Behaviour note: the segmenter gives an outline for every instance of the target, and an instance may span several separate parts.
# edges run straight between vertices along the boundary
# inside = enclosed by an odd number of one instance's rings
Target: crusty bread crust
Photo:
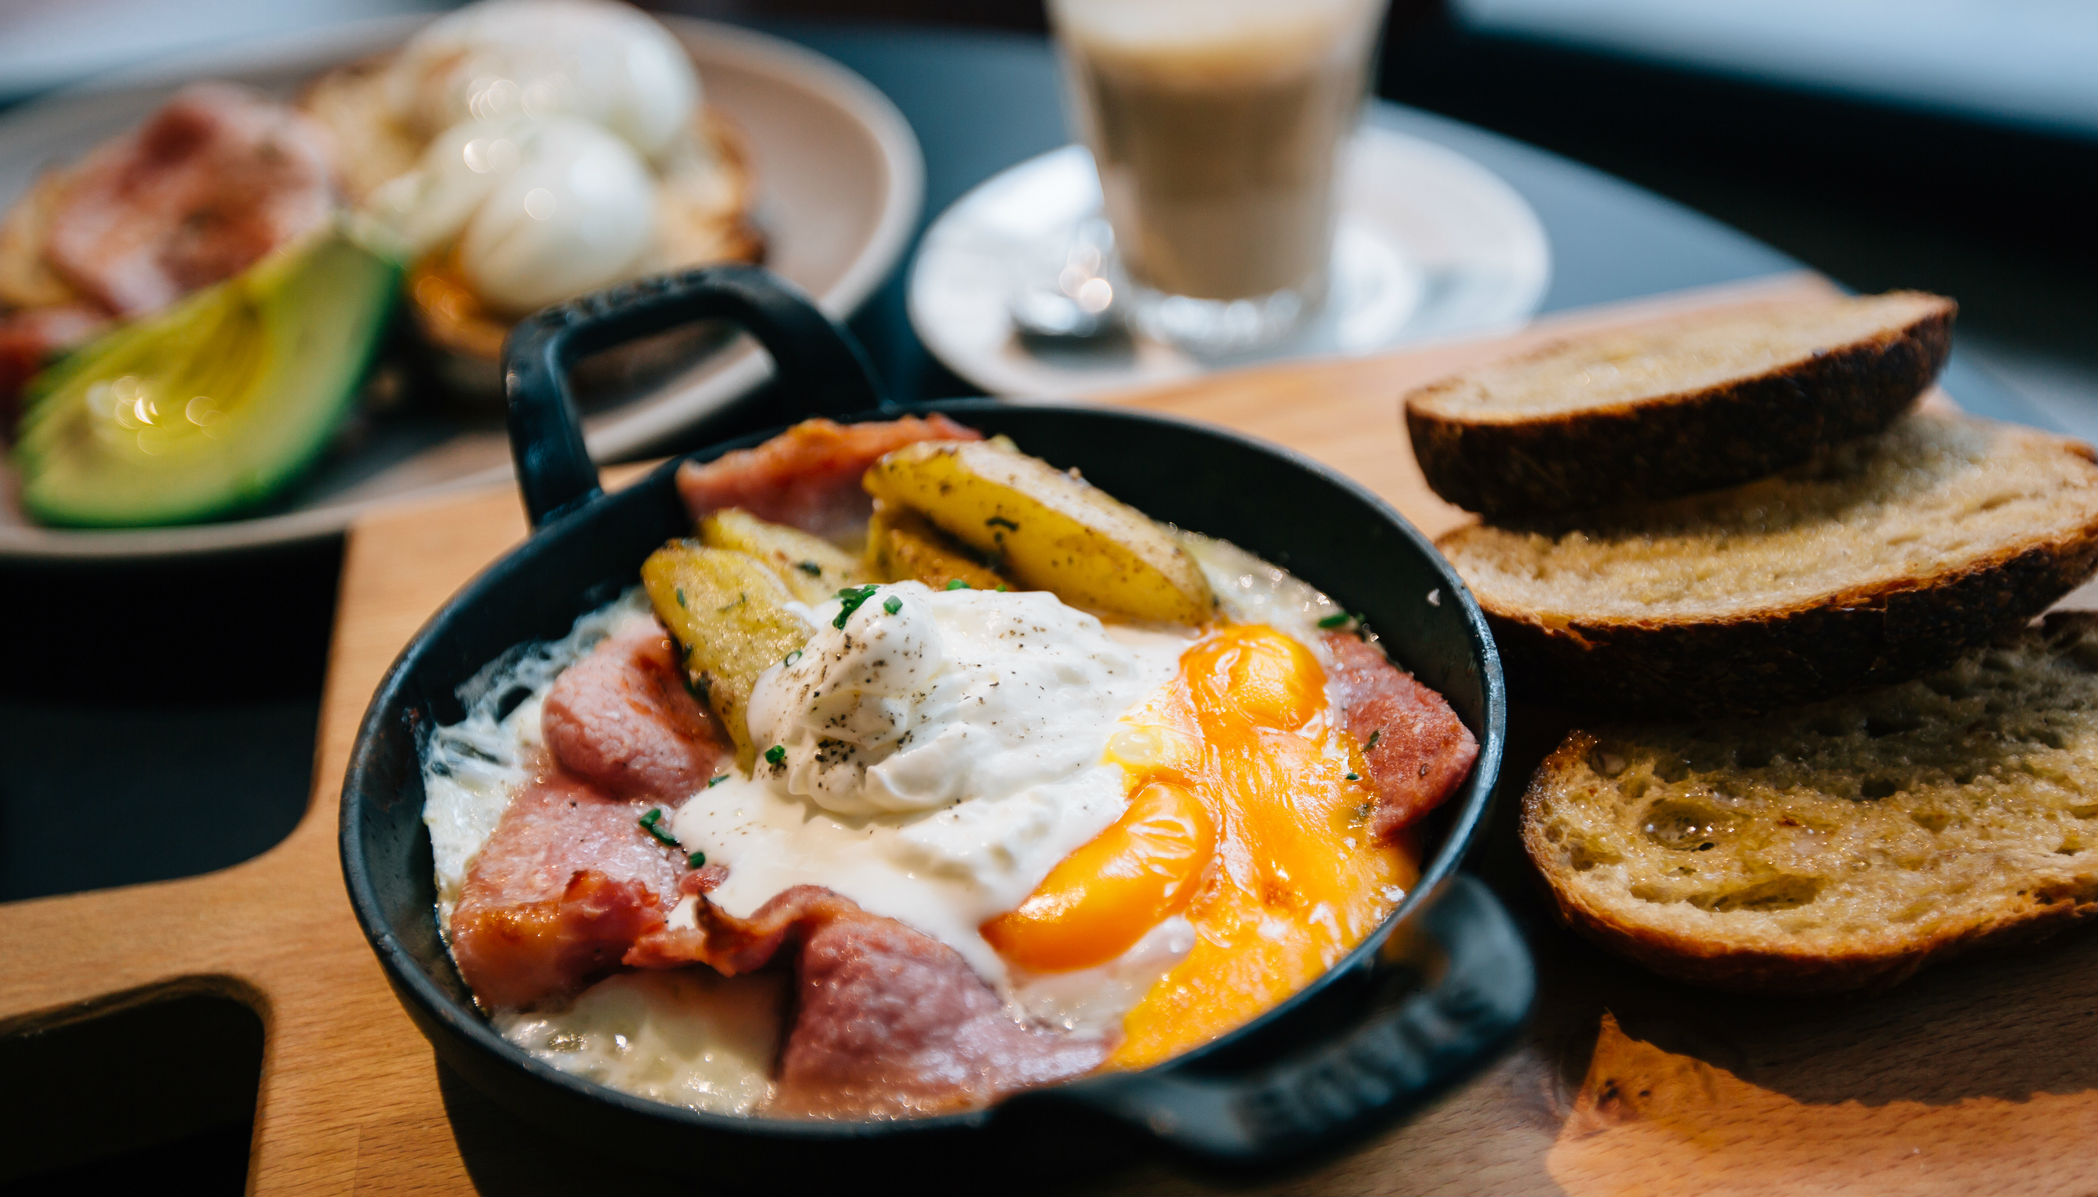
[[[1565,780],[1597,746],[1596,736],[1576,730],[1541,763],[1523,797],[1520,833],[1525,850],[1564,922],[1587,939],[1656,973],[1693,984],[1738,991],[1795,994],[1884,989],[1907,979],[1926,965],[1976,948],[2008,946],[2039,940],[2098,915],[2098,879],[2084,878],[2080,887],[2032,893],[2026,905],[1915,938],[1892,936],[1842,949],[1785,948],[1733,943],[1687,935],[1661,923],[1628,917],[1624,910],[1593,899],[1571,880],[1554,845],[1545,840],[1546,809]]]
[[[1708,621],[1548,621],[1533,612],[1501,606],[1488,595],[1474,593],[1491,624],[1514,693],[1526,700],[1594,705],[1629,715],[1694,716],[1752,713],[1918,676],[2040,613],[2098,571],[2098,522],[2059,538],[2028,538],[1955,572],[1851,590],[1790,607],[1743,611]]]
[[[1941,370],[1948,356],[1956,306],[1949,298],[1936,301],[1925,314],[1834,350],[1701,390],[1656,395],[1605,407],[1543,415],[1527,420],[1473,420],[1434,409],[1436,397],[1464,383],[1463,375],[1428,385],[1406,396],[1404,413],[1416,458],[1431,489],[1457,506],[1491,516],[1587,509],[1625,501],[1662,499],[1743,482],[1800,462],[1824,445],[1878,431],[1910,407]],[[1532,356],[1554,354],[1561,343],[1538,349]]]

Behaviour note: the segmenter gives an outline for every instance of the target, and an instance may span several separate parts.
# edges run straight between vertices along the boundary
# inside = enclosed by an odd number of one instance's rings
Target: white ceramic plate
[[[1022,344],[1006,310],[1010,296],[1028,280],[1053,277],[1075,223],[1098,210],[1099,192],[1090,157],[1080,146],[1068,146],[1017,165],[969,192],[928,229],[912,268],[908,294],[910,317],[919,337],[948,368],[993,395],[1068,399],[1106,390],[1181,380],[1215,368],[1302,357],[1367,354],[1411,343],[1518,327],[1536,310],[1548,284],[1551,257],[1543,226],[1520,194],[1486,168],[1451,149],[1393,129],[1365,123],[1344,158],[1331,296],[1321,311],[1283,343],[1252,353],[1205,360],[1142,337],[1047,347]]]
[[[712,23],[667,16],[665,23],[687,44],[699,68],[706,100],[728,114],[747,136],[759,189],[758,220],[770,240],[766,265],[811,293],[827,313],[843,319],[867,298],[899,259],[922,204],[923,163],[918,144],[900,112],[864,80],[829,59],[776,38]],[[118,558],[193,555],[287,543],[336,533],[373,505],[508,477],[508,451],[499,411],[434,409],[394,412],[365,421],[346,438],[279,512],[242,520],[173,528],[100,531],[49,529],[26,523],[10,499],[0,502],[0,558]],[[398,46],[422,17],[338,27],[213,54],[172,60],[53,96],[0,117],[0,205],[12,203],[45,165],[72,159],[95,143],[134,125],[186,81],[227,78],[287,97],[317,72]],[[745,340],[716,351],[657,386],[594,408],[584,421],[591,451],[604,462],[641,455],[752,389],[770,372],[763,355]],[[11,492],[13,476],[0,464],[0,482]]]

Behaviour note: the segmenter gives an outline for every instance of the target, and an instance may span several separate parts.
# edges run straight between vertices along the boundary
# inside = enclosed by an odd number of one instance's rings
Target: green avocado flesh
[[[51,524],[112,527],[178,524],[231,515],[265,501],[293,482],[320,454],[352,405],[383,333],[399,285],[399,266],[332,230],[277,252],[241,274],[90,343],[34,378],[13,459],[21,475],[21,501],[32,518]]]

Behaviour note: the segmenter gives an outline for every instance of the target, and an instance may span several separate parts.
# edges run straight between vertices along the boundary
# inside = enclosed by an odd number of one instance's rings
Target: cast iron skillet
[[[1137,412],[964,399],[924,405],[1069,467],[1149,514],[1238,544],[1292,570],[1366,617],[1395,659],[1445,696],[1481,743],[1473,775],[1433,822],[1422,880],[1360,949],[1243,1031],[1149,1071],[1083,1079],[1018,1096],[986,1111],[907,1121],[783,1121],[703,1114],[640,1099],[564,1074],[504,1041],[476,1011],[439,938],[418,751],[432,728],[463,717],[460,688],[489,662],[524,642],[562,637],[576,617],[634,584],[644,556],[691,525],[674,491],[672,462],[616,495],[604,495],[584,448],[564,374],[578,357],[702,318],[729,321],[751,331],[771,355],[785,401],[843,420],[888,418],[856,344],[802,298],[762,270],[732,266],[630,285],[542,312],[515,330],[504,354],[513,451],[534,534],[455,595],[417,634],[384,677],[359,730],[341,802],[341,858],[352,905],[399,998],[442,1060],[505,1107],[627,1158],[704,1163],[708,1177],[875,1176],[864,1170],[989,1157],[1004,1169],[1061,1167],[1140,1136],[1234,1166],[1284,1159],[1360,1131],[1466,1077],[1494,1055],[1526,1016],[1535,984],[1527,951],[1507,916],[1485,887],[1455,870],[1481,829],[1503,752],[1505,704],[1500,664],[1479,610],[1454,572],[1419,533],[1368,491],[1306,459],[1224,431]],[[703,461],[770,436],[765,432],[693,455]],[[1105,1134],[1107,1121],[1139,1128],[1139,1136]]]

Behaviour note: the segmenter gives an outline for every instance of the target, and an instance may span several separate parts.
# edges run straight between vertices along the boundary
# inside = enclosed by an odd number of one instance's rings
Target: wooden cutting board
[[[1660,1193],[2098,1193],[2098,935],[2074,935],[2033,953],[1973,959],[1934,969],[1885,997],[1830,1000],[1740,999],[1669,984],[1592,951],[1556,927],[1518,860],[1507,803],[1473,861],[1527,926],[1542,985],[1536,1019],[1518,1046],[1479,1078],[1408,1122],[1313,1167],[1239,1183],[1158,1161],[1065,1183],[1087,1191],[1477,1192]],[[634,1145],[568,1143],[512,1120],[440,1067],[392,996],[347,907],[336,857],[337,798],[357,723],[386,666],[426,617],[472,574],[524,535],[516,496],[500,489],[377,514],[355,527],[348,542],[310,809],[293,834],[266,855],[205,877],[0,905],[0,1033],[35,1030],[197,988],[229,994],[260,1012],[266,1036],[250,1185],[260,1193],[686,1191],[705,1184],[704,1160],[677,1177],[633,1170]],[[1630,323],[1696,307],[1826,290],[1826,282],[1802,275],[1551,319],[1511,338],[1432,347],[1389,358],[1263,368],[1122,398],[1121,402],[1231,426],[1292,446],[1366,482],[1432,535],[1463,518],[1425,490],[1397,417],[1397,396],[1433,376],[1578,328]],[[1517,791],[1552,730],[1518,712],[1502,793]],[[872,1188],[1040,1188],[1028,1177],[870,1177]]]

